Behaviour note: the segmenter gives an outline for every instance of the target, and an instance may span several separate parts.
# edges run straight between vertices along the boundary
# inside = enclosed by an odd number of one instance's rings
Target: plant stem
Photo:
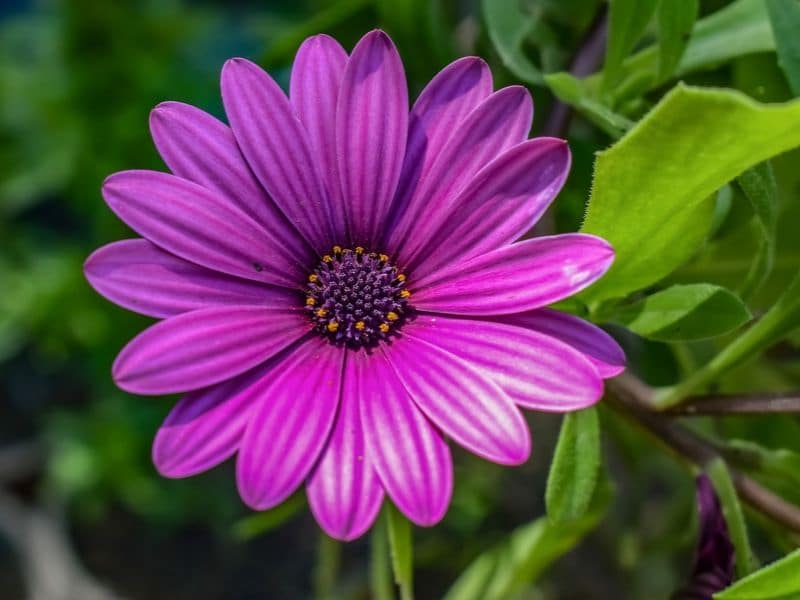
[[[388,533],[388,529],[379,524],[372,529],[371,537],[370,558],[370,577],[371,597],[375,600],[394,600],[395,597],[393,587],[391,571],[391,564],[389,552]]]
[[[319,538],[316,563],[313,575],[314,597],[318,600],[327,600],[335,597],[334,591],[336,586],[341,558],[341,544],[324,533],[321,532]]]
[[[385,505],[385,513],[388,532],[391,559],[396,583],[399,587],[402,600],[413,600],[414,596],[413,589],[413,540],[411,524],[390,502]]]
[[[714,394],[702,396],[691,396],[680,404],[667,409],[664,413],[670,416],[720,416],[738,414],[777,414],[800,413],[800,391],[791,393],[737,394]]]

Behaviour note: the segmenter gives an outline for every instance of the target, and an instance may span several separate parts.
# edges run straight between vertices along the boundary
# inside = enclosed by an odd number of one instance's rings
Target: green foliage
[[[533,84],[541,84],[543,80],[540,68],[527,56],[526,47],[527,40],[535,33],[538,23],[538,15],[529,8],[533,5],[527,5],[529,10],[523,9],[526,5],[518,0],[483,0],[482,4],[488,32],[504,64],[512,73],[523,81]]]
[[[608,35],[605,60],[602,75],[603,80],[601,87],[604,93],[617,84],[620,78],[622,63],[642,36],[655,11],[659,0],[610,0]]]
[[[658,56],[657,81],[663,81],[669,78],[675,71],[682,57],[691,37],[693,27],[696,20],[699,7],[698,0],[659,0],[656,16],[658,32]]]
[[[591,197],[582,231],[603,237],[611,242],[616,252],[616,260],[608,274],[584,293],[583,297],[590,302],[620,297],[659,281],[688,259],[704,240],[711,224],[711,208],[708,199],[717,189],[751,166],[800,144],[800,101],[772,106],[757,103],[733,91],[701,89],[678,85],[616,145],[598,155]]]
[[[410,600],[413,596],[413,535],[411,522],[402,515],[392,503],[387,502],[384,507],[386,523],[388,530],[388,537],[392,566],[395,582],[400,589],[402,600]]]
[[[795,0],[765,0],[768,10],[776,45],[779,63],[787,78],[795,96],[800,96],[800,34],[800,4]]]
[[[791,600],[800,596],[800,550],[796,550],[783,558],[761,569],[736,583],[732,586],[714,595],[714,600]]]
[[[779,202],[777,184],[770,164],[766,162],[745,171],[736,179],[739,186],[751,205],[762,237],[757,255],[753,262],[750,272],[741,287],[742,296],[748,297],[759,288],[765,279],[769,276],[774,264],[778,210]]]
[[[545,497],[548,517],[554,523],[577,520],[582,517],[588,509],[597,484],[601,460],[600,431],[597,410],[594,406],[581,411],[565,414],[548,477]]]
[[[615,320],[625,324],[629,329],[646,338],[662,341],[679,341],[698,340],[722,335],[739,327],[751,319],[751,314],[741,299],[725,288],[708,284],[692,284],[688,285],[675,285],[621,308],[615,315]]]

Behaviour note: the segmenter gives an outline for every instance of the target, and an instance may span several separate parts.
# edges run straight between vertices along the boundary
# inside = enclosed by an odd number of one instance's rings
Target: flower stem
[[[318,546],[316,563],[313,575],[314,597],[318,600],[327,600],[335,597],[334,591],[336,586],[341,559],[341,544],[323,533],[320,533]]]
[[[401,600],[413,600],[414,596],[413,589],[413,540],[411,524],[391,503],[386,503],[385,512],[389,541],[391,560],[393,568],[395,581],[400,590]]]
[[[371,535],[370,558],[370,577],[371,597],[375,600],[394,600],[395,597],[393,588],[391,570],[391,562],[389,553],[388,534],[388,528],[378,525],[373,528]]]

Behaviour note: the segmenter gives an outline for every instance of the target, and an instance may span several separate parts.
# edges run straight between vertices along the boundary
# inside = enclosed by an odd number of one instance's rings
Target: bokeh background
[[[63,591],[63,595],[37,597],[91,599],[97,591],[125,598],[180,600],[331,597],[369,598],[369,537],[332,551],[298,496],[269,513],[253,514],[238,500],[230,464],[184,482],[160,479],[150,461],[150,443],[174,399],[133,397],[114,388],[109,367],[118,349],[149,322],[103,300],[85,283],[80,266],[87,255],[102,244],[131,235],[104,205],[98,190],[107,174],[129,168],[165,169],[148,136],[149,109],[165,99],[189,102],[223,118],[218,89],[219,70],[226,58],[238,55],[256,60],[285,86],[295,49],[304,38],[319,31],[334,35],[349,49],[365,31],[382,26],[394,38],[404,59],[412,95],[440,68],[460,55],[479,54],[492,64],[496,87],[518,82],[497,60],[478,0],[41,0],[0,0],[0,599],[27,598],[31,589]],[[581,545],[544,572],[528,597],[548,599],[661,598],[680,585],[689,570],[696,528],[692,477],[684,467],[611,412],[603,411],[607,472],[616,492],[603,522]],[[534,454],[524,467],[506,470],[458,452],[455,495],[447,517],[437,528],[415,531],[418,598],[438,598],[476,554],[544,512],[543,489],[560,419],[549,415],[529,415],[534,434]],[[756,245],[747,204],[734,202],[704,253],[673,277],[677,281],[714,280],[724,284],[742,277]],[[604,3],[597,0],[520,0],[545,13],[545,31],[530,48],[531,56],[550,71],[564,69]],[[575,157],[572,174],[549,219],[561,231],[578,228],[590,187],[593,153],[611,143],[604,133],[576,116],[565,133]],[[690,78],[697,84],[734,86],[763,101],[791,97],[773,52],[743,57]],[[759,300],[766,307],[799,264],[797,157],[791,155],[774,162],[785,202],[775,274]],[[799,383],[800,367],[796,346],[786,343],[757,364],[736,371],[726,384],[737,389],[783,389]],[[681,366],[673,348],[635,338],[616,329],[636,368],[653,385],[673,382]],[[795,445],[800,429],[796,420],[765,418],[700,424],[773,445]],[[534,88],[536,133],[553,126],[553,98],[546,88]],[[768,523],[752,532],[764,558],[774,557],[788,543]],[[329,586],[330,561],[339,554],[336,587]],[[726,2],[711,0],[700,3],[705,15]]]

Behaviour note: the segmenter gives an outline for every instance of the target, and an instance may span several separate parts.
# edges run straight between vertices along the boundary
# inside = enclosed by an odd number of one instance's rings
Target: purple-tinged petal
[[[466,57],[457,60],[446,67],[435,76],[423,90],[414,104],[409,117],[409,132],[405,157],[398,187],[392,206],[392,215],[387,223],[387,233],[391,225],[404,212],[419,183],[425,176],[447,143],[470,112],[492,93],[492,77],[488,65],[479,57]]]
[[[150,128],[155,145],[168,167],[175,175],[194,182],[225,197],[240,210],[262,226],[270,239],[300,254],[308,252],[308,246],[254,177],[243,157],[230,128],[212,116],[193,106],[177,102],[164,102],[156,107],[150,114]]]
[[[127,171],[117,173],[107,178],[103,186],[103,196],[116,215],[138,233],[160,247],[180,257],[213,270],[257,281],[288,287],[295,287],[307,276],[302,264],[308,264],[310,256],[292,251],[279,240],[270,238],[266,230],[219,194],[189,181],[169,174],[150,171]]]
[[[187,394],[176,405],[169,414],[155,437],[152,454],[155,466],[162,475],[175,478],[187,477],[207,470],[219,464],[234,454],[238,449],[254,405],[249,389],[263,378],[268,377],[271,370],[280,362],[281,354],[248,372],[213,386]]]
[[[426,244],[434,232],[454,209],[454,203],[459,193],[478,171],[506,150],[524,141],[530,129],[533,110],[531,98],[527,90],[518,85],[499,90],[491,95],[468,115],[441,151],[425,177],[418,185],[413,196],[390,234],[385,247],[399,258],[401,263],[405,263]]]
[[[348,57],[346,52],[336,40],[329,36],[321,34],[309,38],[301,45],[296,55],[292,69],[290,87],[290,101],[305,129],[309,144],[318,162],[331,203],[331,214],[333,230],[343,236],[347,230],[338,171],[336,149],[336,111],[340,87]]]
[[[531,447],[530,434],[524,419],[511,399],[491,378],[455,355],[413,335],[413,323],[407,323],[401,336],[383,350],[399,378],[415,403],[430,420],[460,445],[477,455],[496,463],[510,465],[520,464],[528,458]]]
[[[602,238],[585,234],[565,234],[555,236],[535,238],[517,243],[449,267],[419,280],[409,279],[414,289],[414,306],[423,311],[470,315],[498,315],[520,312],[537,308],[553,303],[579,292],[603,275],[611,265],[614,255],[612,247]]]
[[[222,69],[221,86],[224,106],[237,142],[251,169],[278,206],[318,253],[326,253],[335,242],[331,225],[330,206],[317,161],[308,141],[306,131],[292,108],[288,99],[276,82],[256,64],[237,57],[227,61]]]
[[[617,342],[607,333],[595,325],[575,316],[550,309],[538,309],[533,311],[496,317],[493,320],[531,329],[565,342],[583,354],[595,367],[603,379],[613,377],[625,370],[626,360],[624,352]]]
[[[340,396],[344,351],[319,337],[311,337],[297,348],[285,359],[268,384],[253,389],[253,396],[259,399],[243,439],[237,461],[237,481],[241,497],[247,505],[256,510],[265,510],[280,503],[293,493],[308,475],[326,445],[336,414]]]
[[[483,375],[491,378],[516,403],[525,408],[551,412],[564,412],[581,409],[596,403],[603,394],[603,384],[594,367],[582,354],[565,343],[554,338],[525,328],[495,322],[428,315],[420,315],[406,326],[409,334],[446,350],[479,370]]]
[[[378,242],[395,193],[404,157],[408,130],[408,95],[402,62],[391,39],[383,31],[374,31],[365,35],[355,47],[348,61],[341,87],[336,117],[336,136],[340,178],[352,243],[374,247]]]
[[[251,305],[292,306],[297,300],[296,295],[285,288],[272,286],[230,276],[195,265],[160,249],[145,239],[131,239],[111,243],[95,251],[84,263],[84,272],[89,282],[96,291],[116,304],[138,313],[158,318],[163,318],[198,309],[218,305]]]
[[[536,223],[560,190],[569,172],[570,152],[566,142],[560,139],[543,137],[527,141],[512,148],[481,170],[470,182],[455,201],[454,206],[438,230],[406,266],[418,277],[425,276],[450,263],[467,260],[507,245],[521,237]]]
[[[240,374],[266,360],[308,332],[311,324],[304,311],[261,306],[221,306],[201,309],[169,318],[150,327],[133,339],[118,355],[113,366],[114,380],[121,389],[137,394],[165,394],[199,389],[225,380]]]
[[[374,522],[384,498],[383,489],[373,466],[373,454],[368,450],[359,411],[359,404],[367,399],[358,394],[359,374],[352,369],[350,354],[345,364],[343,390],[337,417],[329,440],[307,484],[307,493],[310,507],[317,521],[328,534],[337,539],[348,541],[360,537]]]
[[[353,354],[348,358],[348,369],[352,374],[353,393],[360,398],[361,419],[365,430],[370,457],[387,492],[398,509],[417,525],[426,526],[434,525],[444,516],[451,498],[453,481],[452,462],[449,448],[442,436],[416,406],[381,350],[370,356],[363,353]]]

